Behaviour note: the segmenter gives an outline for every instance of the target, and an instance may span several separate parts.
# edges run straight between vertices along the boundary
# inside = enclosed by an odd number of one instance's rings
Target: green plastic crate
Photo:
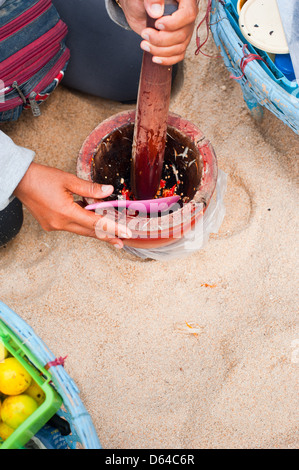
[[[63,401],[61,397],[54,388],[51,383],[51,374],[39,362],[33,354],[7,326],[5,323],[0,320],[0,340],[11,355],[17,359],[30,375],[35,382],[39,385],[45,394],[45,401],[4,441],[0,441],[0,449],[20,449],[33,437],[62,406]]]

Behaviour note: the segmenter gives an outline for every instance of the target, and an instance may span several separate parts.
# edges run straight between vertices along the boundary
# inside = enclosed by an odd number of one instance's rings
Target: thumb
[[[164,0],[145,0],[145,8],[148,14],[153,18],[159,18],[163,15],[164,11]]]
[[[113,193],[114,187],[111,185],[106,185],[90,182],[77,177],[73,175],[69,175],[71,176],[67,184],[67,189],[69,189],[72,193],[80,196],[85,197],[96,199],[101,199],[107,197]]]

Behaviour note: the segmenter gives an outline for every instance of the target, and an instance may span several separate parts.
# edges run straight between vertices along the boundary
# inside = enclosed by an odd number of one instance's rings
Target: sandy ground
[[[184,84],[171,100],[171,110],[197,124],[211,141],[217,154],[219,167],[228,175],[228,189],[225,197],[226,215],[219,233],[212,236],[204,249],[181,261],[144,261],[96,240],[79,237],[68,233],[45,233],[26,209],[24,226],[16,239],[0,251],[1,265],[1,299],[28,322],[56,356],[68,356],[65,367],[80,389],[82,399],[91,416],[103,447],[111,449],[136,448],[298,448],[298,344],[299,334],[296,324],[298,303],[296,275],[298,271],[296,245],[298,241],[297,190],[299,141],[297,136],[268,111],[260,125],[253,121],[243,101],[239,85],[230,79],[221,59],[194,56],[195,45],[192,41],[184,65]],[[36,150],[36,160],[75,173],[77,155],[86,136],[104,119],[115,113],[133,107],[80,94],[61,86],[43,106],[41,118],[35,120],[29,112],[23,114],[19,122],[7,125],[4,129],[17,143]],[[201,331],[197,336],[186,334],[186,322],[197,324]],[[216,54],[215,46],[210,38],[206,52]]]

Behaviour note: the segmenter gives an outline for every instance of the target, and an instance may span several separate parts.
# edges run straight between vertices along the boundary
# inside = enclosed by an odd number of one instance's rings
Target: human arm
[[[55,168],[49,167],[32,162],[20,182],[15,189],[14,194],[27,208],[40,224],[45,231],[66,231],[80,235],[90,237],[97,238],[109,243],[119,248],[123,248],[123,241],[119,238],[129,238],[131,233],[125,226],[119,226],[106,218],[93,212],[87,211],[74,201],[73,195],[101,199],[110,195],[113,191],[113,187],[89,182],[78,178],[74,175]]]
[[[46,231],[61,230],[96,238],[106,241],[121,249],[124,243],[118,237],[125,238],[131,233],[125,227],[119,226],[94,213],[87,211],[74,202],[73,194],[86,197],[103,198],[112,193],[113,188],[87,182],[78,178],[74,175],[57,169],[38,164],[33,162],[35,155],[33,151],[17,145],[5,134],[0,131],[0,211],[6,207],[14,196],[19,198]],[[106,193],[104,188],[109,189]]]

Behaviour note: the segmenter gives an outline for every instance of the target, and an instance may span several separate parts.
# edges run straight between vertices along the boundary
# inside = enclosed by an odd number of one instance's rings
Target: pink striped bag
[[[0,122],[13,121],[17,120],[24,109],[30,108],[35,116],[40,116],[40,105],[56,87],[63,77],[70,57],[70,52],[65,43],[67,32],[67,26],[60,18],[56,9],[50,0],[6,0],[0,8]]]

